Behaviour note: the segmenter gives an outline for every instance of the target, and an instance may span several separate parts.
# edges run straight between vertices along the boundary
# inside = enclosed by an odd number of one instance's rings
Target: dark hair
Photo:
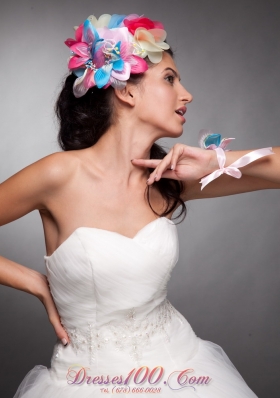
[[[58,142],[62,150],[67,151],[87,148],[95,144],[99,139],[109,128],[113,122],[113,94],[114,89],[110,86],[105,89],[99,89],[95,86],[88,90],[86,94],[79,98],[76,98],[73,93],[73,85],[77,77],[72,73],[66,77],[66,78],[55,105],[55,112],[58,118],[59,122]],[[158,190],[166,202],[166,206],[164,212],[159,215],[152,207],[150,201],[150,196],[149,185],[147,185],[145,192],[149,205],[153,212],[159,216],[166,216],[175,209],[179,202],[182,207],[180,213],[174,218],[178,219],[183,213],[183,220],[186,216],[186,207],[184,202],[180,196],[184,188],[183,182],[176,180],[163,178],[152,183]],[[154,143],[150,149],[150,159],[161,159],[165,157],[167,153],[159,144]],[[144,73],[138,74],[130,74],[129,83],[136,84],[141,83]],[[165,51],[173,57],[173,52],[171,48]],[[149,67],[153,66],[146,57]],[[149,168],[150,173],[155,169]]]

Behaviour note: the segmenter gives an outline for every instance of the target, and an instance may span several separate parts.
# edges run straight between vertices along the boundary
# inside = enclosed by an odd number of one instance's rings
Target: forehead
[[[178,69],[174,60],[171,55],[167,53],[164,50],[163,54],[162,61],[157,64],[153,65],[148,71],[150,75],[155,75],[153,74],[160,75],[166,73],[167,71],[171,72],[172,69],[178,76],[180,79],[180,75]]]

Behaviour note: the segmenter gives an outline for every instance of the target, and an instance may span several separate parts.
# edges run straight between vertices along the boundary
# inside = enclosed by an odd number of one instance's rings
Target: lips
[[[176,113],[182,116],[186,113],[187,110],[188,109],[184,106],[180,108],[175,111]]]

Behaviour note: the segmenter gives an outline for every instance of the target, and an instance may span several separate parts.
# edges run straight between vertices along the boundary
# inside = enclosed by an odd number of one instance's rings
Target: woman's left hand
[[[213,150],[205,150],[200,148],[188,146],[183,144],[177,143],[172,147],[167,155],[162,159],[133,159],[132,164],[136,166],[155,168],[155,169],[150,175],[147,184],[151,184],[155,181],[157,181],[161,178],[169,178],[184,181],[193,181],[198,180],[219,168],[216,152]]]

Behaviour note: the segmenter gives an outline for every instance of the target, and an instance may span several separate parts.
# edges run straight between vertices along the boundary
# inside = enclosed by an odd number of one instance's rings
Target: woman
[[[39,365],[31,370],[19,387],[15,397],[99,397],[103,393],[124,395],[140,392],[147,395],[153,390],[163,396],[194,397],[255,397],[220,346],[197,337],[188,322],[166,299],[166,285],[178,258],[178,243],[175,225],[171,218],[174,212],[188,200],[221,196],[263,189],[276,189],[280,187],[279,172],[279,147],[273,149],[274,154],[263,149],[248,156],[246,165],[239,163],[236,167],[242,167],[243,176],[222,165],[223,158],[228,168],[250,151],[234,151],[225,153],[220,145],[212,151],[176,144],[167,155],[154,142],[162,137],[178,137],[182,134],[186,105],[192,101],[192,95],[180,84],[180,77],[169,47],[165,42],[166,34],[161,23],[136,16],[104,15],[98,19],[90,17],[76,29],[75,39],[65,41],[72,51],[68,66],[72,72],[67,78],[57,102],[56,110],[61,123],[59,141],[64,152],[52,154],[32,164],[2,183],[0,188],[1,208],[0,224],[4,225],[36,209],[40,212],[45,232],[47,277],[2,257],[0,263],[0,283],[34,294],[43,302],[58,339],[53,353],[51,369]],[[135,377],[135,371],[143,365],[151,371],[158,366],[157,374],[140,384],[145,371]],[[204,148],[212,149],[206,143],[210,136],[203,136]],[[218,175],[217,170],[228,174]],[[144,196],[147,186],[149,195]]]

